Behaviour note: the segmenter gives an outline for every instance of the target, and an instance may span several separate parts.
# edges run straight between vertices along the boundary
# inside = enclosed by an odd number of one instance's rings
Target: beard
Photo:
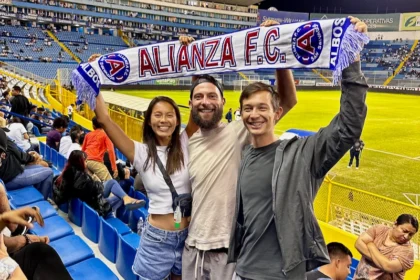
[[[212,109],[214,110],[213,117],[209,120],[204,120],[200,117],[199,110],[201,110],[197,107],[193,107],[191,111],[192,116],[194,123],[198,125],[201,129],[211,129],[217,126],[221,120],[223,115],[223,111],[224,110],[219,107],[215,106],[211,105],[213,106],[208,106],[200,109]]]

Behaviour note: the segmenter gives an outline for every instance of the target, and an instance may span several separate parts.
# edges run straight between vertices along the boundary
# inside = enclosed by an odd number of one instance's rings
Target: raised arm
[[[283,113],[280,119],[284,117],[297,103],[297,99],[296,88],[292,71],[285,69],[278,69],[275,74],[277,83],[277,90],[280,96],[280,105],[283,109]]]
[[[109,115],[103,98],[101,94],[99,94],[96,99],[96,107],[95,112],[98,121],[112,142],[127,158],[130,162],[134,161],[135,148],[134,143],[116,123],[111,119]],[[111,151],[109,151],[110,155],[110,159],[111,161]],[[115,166],[115,160],[114,163]]]
[[[390,273],[394,273],[401,272],[403,269],[402,265],[400,261],[401,260],[395,259],[391,260],[386,257],[383,255],[381,253],[378,249],[374,243],[369,243],[367,246],[371,256],[372,261],[379,267],[386,272]]]
[[[336,115],[328,126],[320,130],[316,135],[309,137],[308,142],[305,146],[308,150],[306,154],[308,155],[312,176],[316,179],[322,179],[327,173],[344,155],[360,137],[364,124],[367,112],[367,109],[365,101],[368,88],[366,80],[361,71],[361,64],[359,59],[342,72],[340,108],[338,115]],[[357,19],[352,18],[352,23],[357,22],[356,29],[360,32],[367,32],[367,28],[366,24]],[[318,190],[314,190],[314,194]]]
[[[95,113],[98,121],[110,139],[117,149],[121,151],[127,158],[130,162],[134,161],[135,148],[134,143],[125,133],[110,117],[107,110],[105,102],[100,92],[96,99],[96,106]],[[92,62],[101,56],[101,54],[93,54],[87,61]],[[111,154],[110,159],[111,161]]]

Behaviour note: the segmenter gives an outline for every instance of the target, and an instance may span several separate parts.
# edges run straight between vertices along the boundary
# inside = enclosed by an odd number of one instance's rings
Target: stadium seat
[[[116,266],[117,270],[122,277],[126,280],[137,280],[140,278],[134,274],[132,270],[132,267],[136,253],[137,249],[135,246],[131,245],[125,240],[124,240],[122,236],[119,236],[119,241],[117,253]]]
[[[91,258],[76,264],[67,268],[69,273],[73,280],[99,280],[97,279],[106,280],[118,280],[119,278],[100,260],[96,258]]]
[[[140,218],[142,218],[144,223],[146,221],[147,215],[146,217],[144,211],[141,211],[141,209],[135,209],[137,210],[130,211],[130,214],[128,224],[129,228],[134,232],[137,232],[138,229],[137,226],[139,219]]]
[[[8,193],[13,201],[13,204],[17,207],[19,207],[33,203],[44,200],[43,196],[38,190],[31,186],[29,186],[24,188],[8,191]]]
[[[141,192],[136,190],[135,190],[133,186],[132,187],[131,185],[130,190],[128,195],[138,200],[145,200],[146,202],[145,208],[148,209],[149,207],[149,201],[148,197]]]
[[[57,211],[55,209],[48,201],[43,200],[41,201],[40,201],[23,206],[17,208],[19,208],[29,206],[29,207],[33,207],[35,206],[39,208],[40,210],[41,215],[44,219],[57,215]]]
[[[102,217],[100,217],[100,221],[99,240],[98,245],[99,249],[103,256],[104,256],[110,261],[114,263],[115,263],[118,243],[118,235],[117,230],[113,227]]]
[[[130,213],[132,211],[128,211],[125,207],[124,204],[117,209],[116,214],[117,218],[118,218],[125,223],[127,223],[128,225]]]
[[[82,227],[82,231],[85,236],[90,240],[95,243],[98,243],[99,227],[99,214],[85,203],[83,203]]]
[[[64,203],[59,205],[58,204],[58,208],[65,213],[68,213],[69,205],[69,203]]]
[[[33,134],[37,137],[41,137],[42,135],[39,130],[37,126],[34,125],[32,131]]]
[[[74,232],[70,225],[61,217],[57,215],[48,218],[44,220],[45,225],[42,228],[39,224],[35,223],[33,228],[28,231],[32,234],[33,234],[41,236],[48,236],[51,242],[59,239],[65,236],[71,235],[75,233]]]
[[[63,171],[63,170],[65,166],[67,161],[66,157],[60,154],[58,154],[57,167],[57,168],[59,171]]]
[[[45,159],[46,148],[46,144],[40,141],[39,142],[40,155],[42,155]],[[35,125],[34,128],[36,127]]]
[[[49,245],[54,248],[59,255],[65,266],[67,267],[75,264],[90,258],[94,258],[94,253],[90,247],[77,235],[70,235],[52,242]]]
[[[79,199],[72,199],[69,204],[69,208],[68,215],[70,221],[76,225],[80,227],[82,226],[83,212],[83,202]]]
[[[127,225],[117,218],[113,217],[111,217],[106,219],[107,223],[108,223],[114,228],[115,228],[118,233],[119,234],[124,235],[130,233],[131,231],[129,227]]]
[[[50,161],[51,161],[51,150],[52,150],[47,144],[46,146],[44,158],[45,160]]]
[[[121,236],[128,244],[137,250],[137,249],[140,244],[141,237],[136,233],[132,233]]]

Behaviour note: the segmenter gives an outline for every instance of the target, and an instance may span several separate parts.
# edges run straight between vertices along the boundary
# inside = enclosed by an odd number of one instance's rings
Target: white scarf
[[[96,104],[95,99],[98,94],[101,85],[120,85],[155,79],[175,78],[196,75],[260,69],[289,69],[308,68],[329,69],[334,70],[334,85],[340,81],[342,70],[349,66],[369,41],[368,35],[356,32],[348,18],[319,20],[266,27],[258,27],[210,38],[195,41],[187,46],[181,44],[177,41],[161,43],[131,48],[102,56],[94,62],[81,64],[72,74],[72,80],[78,94],[78,102],[87,101],[93,110]]]

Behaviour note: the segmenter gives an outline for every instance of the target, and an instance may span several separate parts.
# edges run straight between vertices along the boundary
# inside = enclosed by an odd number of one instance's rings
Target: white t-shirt
[[[68,115],[69,115],[73,114],[73,109],[71,105],[70,105],[67,107],[68,111]]]
[[[15,144],[20,148],[25,151],[29,149],[31,146],[29,142],[29,140],[24,138],[24,133],[27,133],[27,131],[23,124],[19,123],[13,123],[8,126],[9,130],[11,131],[6,133],[9,138],[14,141]]]
[[[81,145],[77,143],[72,143],[69,148],[67,154],[65,154],[67,159],[68,159],[72,151],[77,150],[81,150]]]
[[[193,204],[192,211],[192,218],[189,227],[188,237],[185,243],[200,250],[208,250],[220,248],[228,248],[230,235],[235,211],[237,180],[240,166],[243,147],[249,143],[249,135],[242,121],[235,121],[228,124],[220,123],[218,127],[208,131],[198,130],[189,140],[189,162],[188,167],[191,179]]]
[[[69,149],[72,144],[72,141],[70,136],[65,136],[61,138],[59,146],[59,153],[65,156],[66,155],[67,155]]]
[[[164,214],[173,213],[172,204],[172,196],[169,187],[166,183],[160,170],[157,164],[155,164],[155,171],[150,164],[145,172],[144,169],[144,164],[147,158],[148,148],[146,144],[141,143],[134,141],[135,147],[135,152],[133,166],[139,172],[148,195],[149,201],[149,208],[148,212],[151,214]],[[170,175],[173,184],[178,194],[191,193],[191,187],[189,175],[187,167],[188,161],[188,137],[185,131],[180,136],[181,144],[184,157],[184,168]],[[163,165],[166,166],[167,158],[167,146],[157,146],[157,153]]]

